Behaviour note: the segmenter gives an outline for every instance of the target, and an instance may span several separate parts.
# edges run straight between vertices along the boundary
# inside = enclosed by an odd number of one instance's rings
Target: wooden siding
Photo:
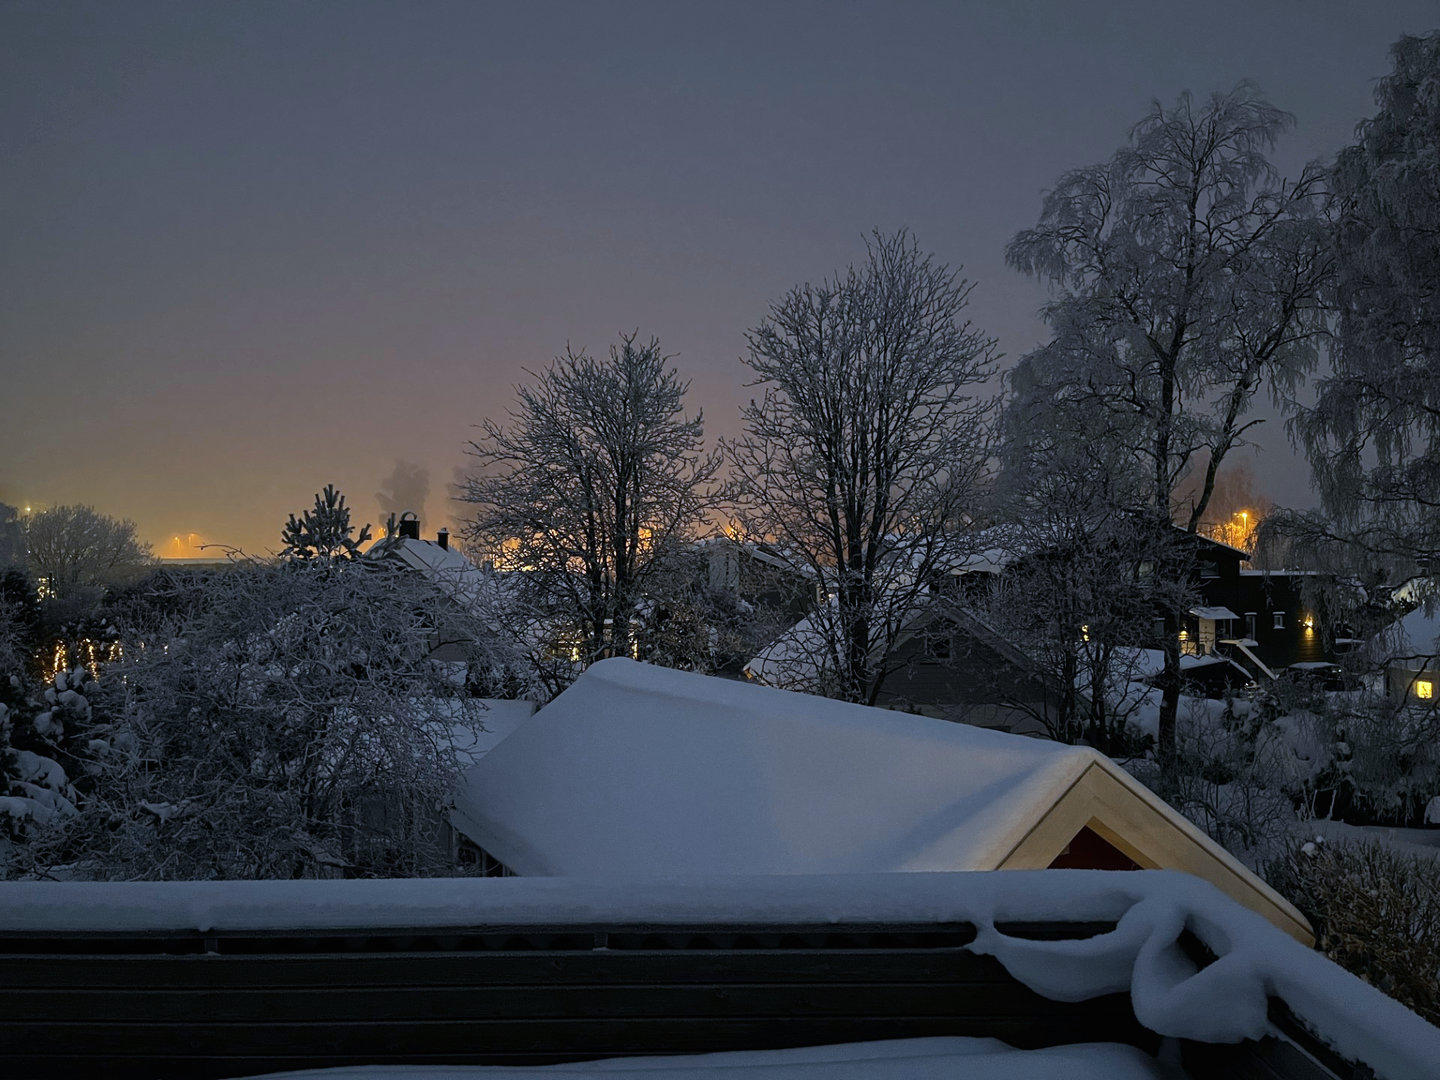
[[[1049,867],[1080,830],[1086,827],[1142,869],[1161,868],[1184,871],[1211,883],[1242,905],[1260,915],[1309,947],[1315,942],[1312,929],[1295,908],[1258,879],[1247,878],[1232,857],[1192,825],[1179,826],[1146,804],[1146,797],[1157,798],[1133,781],[1134,788],[1093,763],[996,865],[993,869],[1043,869]]]

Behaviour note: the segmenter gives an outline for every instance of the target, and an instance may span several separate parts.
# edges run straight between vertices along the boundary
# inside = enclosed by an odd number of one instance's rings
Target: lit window
[[[1424,699],[1433,699],[1434,695],[1434,686],[1432,681],[1428,680],[1417,679],[1414,684],[1417,698]]]
[[[1280,630],[1285,629],[1284,613],[1282,612],[1278,611],[1273,613],[1273,629]]]

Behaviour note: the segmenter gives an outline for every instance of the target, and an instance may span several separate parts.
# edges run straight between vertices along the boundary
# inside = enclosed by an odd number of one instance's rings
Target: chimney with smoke
[[[420,523],[417,514],[412,511],[406,511],[401,516],[398,523],[398,533],[401,538],[418,540]]]

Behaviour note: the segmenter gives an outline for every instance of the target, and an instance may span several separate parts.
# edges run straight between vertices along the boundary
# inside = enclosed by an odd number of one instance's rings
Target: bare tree
[[[632,622],[648,581],[664,566],[677,541],[694,534],[714,502],[711,488],[719,460],[701,451],[702,417],[685,418],[681,403],[688,388],[654,338],[644,343],[630,332],[602,360],[569,349],[529,385],[516,388],[519,400],[507,428],[487,419],[484,438],[468,445],[480,468],[465,480],[460,498],[478,507],[464,534],[501,569],[523,572],[533,602],[574,626],[580,663],[633,652]]]
[[[1135,745],[1126,723],[1141,699],[1128,684],[1139,674],[1137,645],[1151,633],[1155,602],[1153,577],[1141,571],[1156,555],[1138,542],[1132,508],[1142,500],[1143,486],[1124,447],[1127,425],[1068,384],[1053,384],[1031,356],[1007,374],[1009,394],[1001,418],[1000,470],[994,497],[993,561],[1004,565],[988,590],[971,590],[962,600],[987,626],[1022,650],[1056,693],[1036,719],[1060,741],[1085,741],[1111,754],[1124,755]]]
[[[1322,215],[1321,170],[1309,167],[1295,184],[1279,181],[1265,155],[1293,120],[1244,83],[1198,106],[1184,93],[1172,109],[1156,103],[1131,132],[1130,142],[1107,163],[1065,173],[1045,199],[1039,225],[1014,237],[1006,256],[1016,268],[1050,283],[1057,294],[1045,311],[1055,338],[1031,359],[1038,375],[1055,386],[1068,385],[1071,399],[1104,409],[1145,487],[1136,507],[1155,548],[1170,554],[1155,567],[1165,581],[1187,578],[1190,545],[1164,543],[1175,519],[1193,533],[1208,510],[1219,468],[1256,421],[1246,414],[1262,386],[1283,394],[1314,364],[1323,324],[1319,295],[1332,267]],[[1163,763],[1174,756],[1182,606],[1162,605],[1164,665],[1158,749]],[[1177,506],[1177,488],[1196,468],[1204,471],[1193,498]]]
[[[15,567],[23,567],[26,563],[25,524],[16,508],[0,501],[0,570]]]
[[[57,597],[66,598],[83,589],[114,584],[132,579],[153,563],[150,546],[137,540],[135,522],[111,518],[83,505],[63,505],[36,513],[26,521],[26,542],[31,570],[37,578],[43,578],[47,591]]]
[[[797,286],[772,305],[768,316],[747,335],[749,362],[765,395],[742,409],[747,434],[726,446],[738,515],[748,533],[772,540],[831,597],[811,614],[806,649],[812,670],[829,673],[827,691],[840,698],[873,704],[893,666],[893,652],[902,632],[927,602],[933,578],[957,558],[986,477],[993,407],[978,391],[993,372],[994,344],[962,317],[972,287],[959,273],[923,252],[905,230],[890,236],[872,235],[864,264],[815,285]]]

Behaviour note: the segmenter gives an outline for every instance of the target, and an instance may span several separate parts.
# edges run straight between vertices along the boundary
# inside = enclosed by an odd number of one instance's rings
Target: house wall
[[[1037,734],[1046,731],[1042,718],[1057,715],[1055,699],[1039,681],[1021,671],[998,652],[957,627],[947,627],[937,632],[919,632],[900,643],[893,656],[897,669],[885,677],[876,704],[881,707],[904,710],[1024,734]]]
[[[1400,665],[1391,665],[1387,670],[1386,686],[1388,694],[1392,700],[1400,704],[1429,705],[1433,707],[1440,703],[1440,664],[1432,664],[1418,668],[1407,668]],[[1428,681],[1431,697],[1423,698],[1419,695]]]
[[[1216,627],[1219,639],[1252,637],[1258,644],[1252,650],[1272,670],[1303,662],[1334,661],[1334,653],[1329,643],[1334,629],[1326,625],[1323,611],[1317,611],[1302,598],[1303,579],[1300,575],[1235,572],[1199,582],[1204,605],[1227,607],[1239,617],[1227,627],[1223,622]],[[1314,626],[1306,630],[1304,623],[1307,615],[1314,615]],[[1247,613],[1255,614],[1253,635],[1248,624]],[[1281,616],[1281,626],[1274,625],[1277,613]],[[1198,621],[1191,633],[1199,633]]]

